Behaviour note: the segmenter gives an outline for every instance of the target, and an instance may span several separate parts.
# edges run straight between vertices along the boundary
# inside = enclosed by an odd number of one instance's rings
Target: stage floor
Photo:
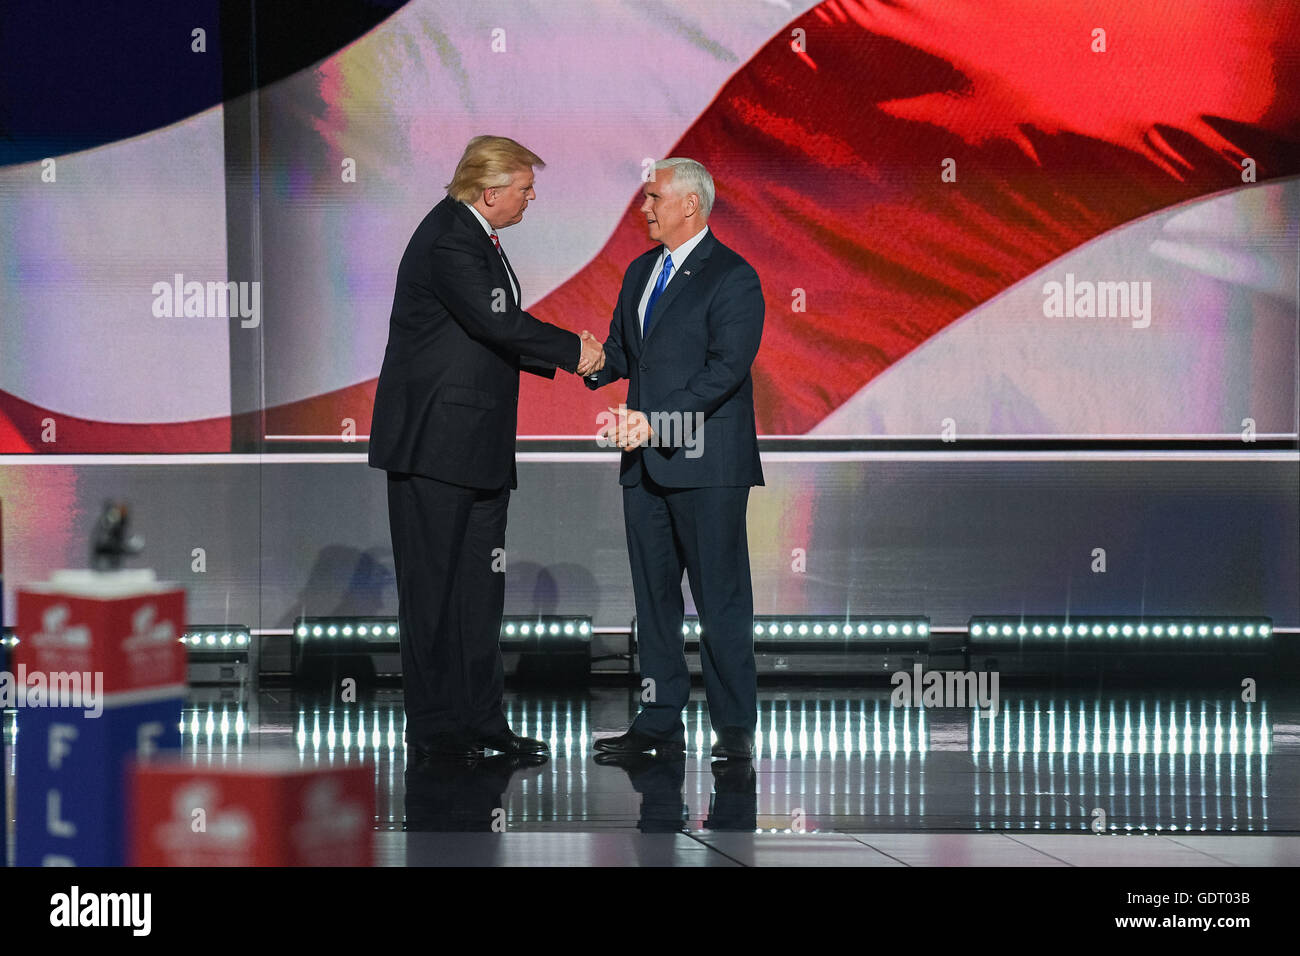
[[[516,732],[546,739],[552,752],[540,764],[494,755],[480,761],[406,762],[400,690],[380,690],[362,704],[322,706],[288,690],[264,689],[246,696],[217,689],[193,689],[183,716],[183,751],[197,765],[229,765],[268,751],[293,753],[305,764],[372,764],[376,795],[377,865],[1084,865],[1195,866],[1300,864],[1300,697],[1251,703],[1197,693],[1003,694],[1000,714],[975,720],[970,709],[892,708],[887,688],[760,689],[759,751],[752,762],[710,760],[711,734],[698,688],[687,711],[688,750],[684,757],[597,764],[592,745],[597,737],[622,732],[637,708],[634,688],[606,686],[566,694],[507,692],[507,713]],[[13,749],[6,770],[13,827]],[[1095,840],[1097,827],[1116,839]],[[14,715],[4,722],[12,742]]]

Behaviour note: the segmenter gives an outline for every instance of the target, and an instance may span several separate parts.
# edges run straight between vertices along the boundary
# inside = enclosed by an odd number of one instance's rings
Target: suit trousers
[[[407,742],[417,742],[442,733],[493,734],[509,728],[502,705],[504,673],[499,641],[505,594],[504,570],[492,569],[504,550],[509,487],[488,491],[462,487],[423,476],[390,472],[388,476],[389,519],[397,583]]]
[[[644,690],[642,708],[633,723],[634,730],[655,738],[680,739],[685,732],[681,714],[689,698],[690,678],[684,652],[682,576],[686,572],[703,631],[700,655],[711,726],[715,729],[732,728],[753,732],[757,722],[756,670],[753,641],[753,601],[746,528],[749,487],[714,487],[669,489],[658,485],[643,473],[639,484],[624,487],[624,514],[635,600],[641,677],[653,680],[652,689]]]

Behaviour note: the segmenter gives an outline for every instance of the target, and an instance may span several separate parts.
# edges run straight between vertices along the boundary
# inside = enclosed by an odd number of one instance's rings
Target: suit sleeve
[[[470,336],[506,349],[574,372],[580,359],[581,341],[577,334],[537,319],[517,306],[509,289],[499,289],[480,252],[468,245],[464,237],[453,232],[443,236],[434,246],[431,258],[431,286],[434,293]],[[494,310],[493,305],[505,305],[505,311]]]
[[[709,340],[705,365],[689,379],[685,386],[669,393],[660,401],[657,409],[639,409],[650,417],[655,412],[703,413],[706,418],[719,408],[739,387],[750,372],[761,342],[765,306],[757,273],[747,263],[737,268],[723,281],[710,305],[708,316]]]
[[[545,362],[525,356],[521,356],[520,361],[520,371],[532,374],[549,379],[554,379],[556,371],[556,364]]]
[[[626,291],[626,278],[625,285],[615,305],[608,335],[604,343],[605,357],[605,365],[600,371],[584,379],[584,383],[592,390],[628,377],[627,357],[622,335],[622,324],[620,320],[622,302]]]

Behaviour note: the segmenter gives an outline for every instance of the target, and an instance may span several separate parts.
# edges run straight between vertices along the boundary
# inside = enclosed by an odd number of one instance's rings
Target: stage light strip
[[[1141,618],[1123,617],[979,617],[970,619],[969,631],[972,644],[1026,641],[1048,644],[1078,640],[1104,641],[1123,640],[1131,643],[1139,641],[1237,641],[1256,642],[1269,639],[1273,633],[1272,621],[1266,618],[1210,618],[1170,615]]]
[[[400,641],[400,627],[396,618],[357,619],[353,618],[304,618],[296,620],[292,633],[299,641],[338,641],[358,639],[371,643],[394,644]],[[501,624],[500,637],[503,641],[548,637],[589,640],[593,630],[589,618],[547,615],[541,616],[506,616]]]
[[[248,649],[251,643],[251,636],[247,628],[222,626],[206,628],[190,628],[179,638],[179,642],[186,646],[192,652],[228,652]]]
[[[924,640],[928,638],[930,631],[928,618],[920,616],[903,616],[852,615],[846,618],[802,615],[798,616],[755,616],[753,630],[756,643],[778,641],[837,641]],[[697,615],[687,615],[682,626],[682,635],[687,638],[699,638],[703,633],[703,627]]]

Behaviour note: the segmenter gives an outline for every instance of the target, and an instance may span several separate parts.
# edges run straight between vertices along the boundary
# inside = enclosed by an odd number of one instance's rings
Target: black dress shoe
[[[685,747],[684,741],[680,739],[668,739],[652,737],[630,729],[627,732],[619,736],[597,740],[593,748],[601,753],[625,755],[644,753],[653,751],[662,756],[680,754],[684,753]]]
[[[477,758],[483,756],[483,747],[463,734],[445,733],[408,741],[408,748],[419,758]]]
[[[546,743],[537,739],[519,736],[510,729],[492,734],[480,734],[473,739],[481,747],[512,755],[531,755],[548,753],[549,749]]]
[[[721,728],[716,733],[717,739],[711,750],[711,756],[725,759],[748,760],[752,759],[754,750],[754,737],[753,733],[742,728]]]

